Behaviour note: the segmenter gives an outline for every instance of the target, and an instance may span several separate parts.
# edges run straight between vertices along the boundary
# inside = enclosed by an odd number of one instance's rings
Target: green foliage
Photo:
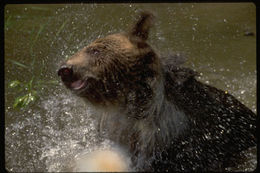
[[[13,17],[11,15],[9,16],[8,17],[5,21],[4,24],[4,28],[5,30],[12,25],[11,18]]]
[[[26,69],[29,69],[29,67],[19,62],[14,60],[9,59],[7,60],[18,66]]]
[[[21,85],[21,82],[17,80],[13,80],[15,81],[10,82],[9,86],[10,88],[14,88]]]
[[[48,80],[48,81],[37,78],[39,75],[39,71],[36,75],[35,66],[35,62],[36,56],[34,53],[33,48],[35,44],[38,40],[42,33],[46,25],[46,23],[40,26],[38,32],[36,32],[31,36],[30,41],[31,45],[30,46],[30,55],[33,59],[31,63],[28,65],[23,64],[20,62],[10,59],[7,60],[9,61],[18,67],[22,68],[32,74],[32,78],[28,81],[24,81],[14,80],[9,83],[9,88],[10,88],[14,89],[18,96],[15,99],[13,104],[13,108],[15,108],[19,109],[24,108],[33,103],[39,98],[43,88],[49,85],[57,85],[59,81],[53,80]],[[40,66],[41,66],[40,73],[40,75],[43,71],[43,68],[45,65],[43,60],[42,59]],[[7,21],[11,20],[9,19],[9,17]]]
[[[69,20],[68,18],[67,20],[65,20],[59,29],[56,34],[56,36],[58,36],[65,26]]]
[[[15,108],[20,107],[18,108],[24,107],[28,105],[29,105],[29,103],[34,101],[36,100],[36,96],[35,93],[37,92],[33,91],[35,92],[31,92],[23,96],[20,96],[15,99],[13,106],[13,108]]]
[[[38,93],[34,90],[33,89],[33,82],[34,78],[32,78],[29,82],[25,83],[20,82],[19,80],[14,80],[9,83],[9,87],[11,88],[15,88],[19,91],[17,92],[27,91],[25,95],[19,96],[15,99],[13,106],[13,108],[20,108],[25,107],[30,104],[30,103],[35,101],[38,95],[37,95]]]
[[[15,89],[19,96],[17,97],[16,98],[13,104],[13,108],[23,108],[27,106],[31,103],[35,102],[39,97],[41,91],[43,87],[45,87],[48,85],[57,85],[58,83],[58,81],[54,80],[47,81],[39,80],[34,80],[34,77],[32,77],[32,79],[30,81],[26,82],[22,82],[18,80],[14,80],[9,83],[9,88],[11,88]]]

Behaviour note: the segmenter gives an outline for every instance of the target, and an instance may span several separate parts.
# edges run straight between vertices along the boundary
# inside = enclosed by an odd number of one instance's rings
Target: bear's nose
[[[67,66],[62,66],[58,71],[58,76],[61,76],[63,79],[72,77],[73,73],[73,72],[72,68],[71,68]]]

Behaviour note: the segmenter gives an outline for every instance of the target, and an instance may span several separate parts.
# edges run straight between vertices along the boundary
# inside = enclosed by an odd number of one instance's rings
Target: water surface
[[[61,62],[95,39],[113,33],[127,30],[133,22],[137,15],[139,10],[145,9],[154,12],[156,16],[156,22],[151,31],[149,42],[160,55],[166,55],[177,52],[187,55],[188,59],[184,66],[193,68],[200,73],[199,80],[229,92],[256,113],[256,9],[253,3],[197,3],[129,4],[120,4],[42,4],[6,5],[4,14],[5,21],[4,25],[5,67],[5,161],[7,170],[20,172],[51,171],[61,171],[77,156],[83,152],[87,152],[94,149],[98,140],[95,124],[90,117],[91,111],[81,99],[71,94],[61,83],[57,75],[57,70]],[[26,83],[34,77],[34,84],[38,81],[58,81],[58,84],[48,84],[36,89],[39,97],[35,102],[22,109],[14,109],[13,105],[15,98],[26,93],[26,91],[19,92],[15,89],[7,87],[11,81],[18,80]],[[245,171],[254,169],[257,160],[253,159],[243,165],[232,169]],[[110,145],[109,141],[104,141],[101,146],[106,147]],[[18,62],[28,66],[28,69],[13,63]],[[254,149],[247,154],[256,155]]]

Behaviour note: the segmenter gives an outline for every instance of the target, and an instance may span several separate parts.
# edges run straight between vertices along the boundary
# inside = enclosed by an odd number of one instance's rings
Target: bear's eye
[[[93,55],[96,55],[100,53],[100,52],[101,51],[96,48],[89,48],[91,49],[87,49],[86,52]]]
[[[93,54],[96,55],[100,52],[97,50],[93,50]]]

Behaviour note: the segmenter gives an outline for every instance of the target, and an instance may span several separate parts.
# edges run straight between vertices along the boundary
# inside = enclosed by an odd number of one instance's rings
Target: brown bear
[[[113,34],[96,40],[78,52],[66,61],[57,72],[64,84],[77,95],[85,99],[87,103],[96,109],[96,117],[99,122],[99,131],[105,137],[124,147],[130,153],[133,166],[137,171],[222,171],[238,161],[240,152],[256,145],[256,115],[249,109],[228,93],[203,83],[196,80],[197,73],[190,69],[182,67],[178,61],[178,57],[172,56],[165,58],[160,57],[147,42],[148,34],[154,18],[149,12],[142,12],[139,19],[130,31],[126,32]]]

